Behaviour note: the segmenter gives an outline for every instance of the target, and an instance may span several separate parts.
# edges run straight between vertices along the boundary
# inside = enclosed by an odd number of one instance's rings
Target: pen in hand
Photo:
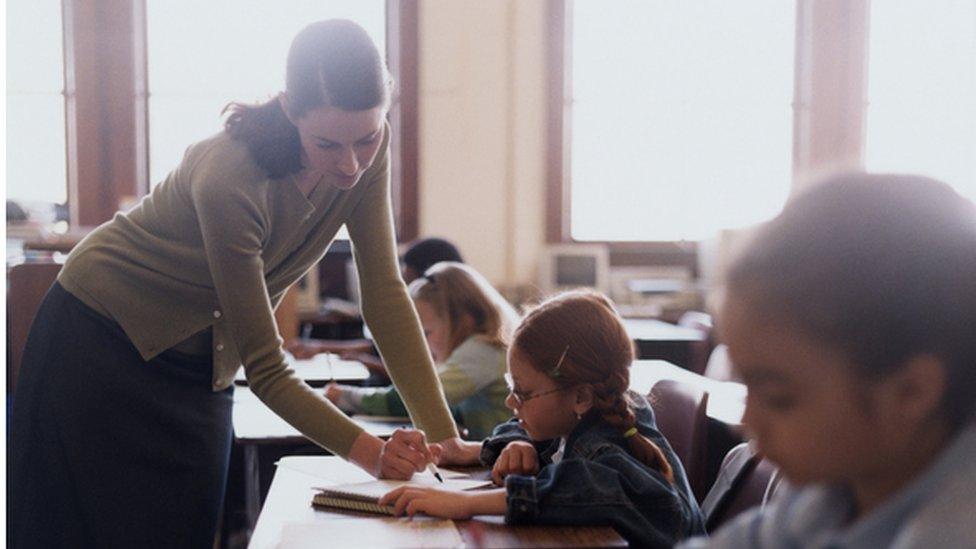
[[[439,472],[436,466],[433,462],[428,462],[427,466],[427,470],[432,473],[439,482],[442,483],[444,482],[442,477]]]

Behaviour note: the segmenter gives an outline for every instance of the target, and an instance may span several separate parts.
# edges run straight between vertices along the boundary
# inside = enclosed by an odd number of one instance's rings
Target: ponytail
[[[301,143],[297,129],[288,119],[277,97],[264,103],[253,105],[236,102],[227,105],[221,113],[229,113],[225,123],[225,129],[231,137],[245,143],[252,158],[273,180],[301,171]]]

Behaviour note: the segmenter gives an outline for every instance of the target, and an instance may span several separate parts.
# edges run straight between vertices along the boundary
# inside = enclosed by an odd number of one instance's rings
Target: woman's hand
[[[478,465],[481,451],[482,443],[478,442],[466,442],[457,437],[443,440],[433,445],[440,447],[440,459],[439,464],[456,465]]]
[[[494,483],[500,486],[504,484],[504,478],[510,474],[527,475],[533,475],[539,472],[539,460],[535,447],[530,443],[523,441],[512,441],[501,452],[492,470],[492,478]]]
[[[459,492],[421,486],[402,486],[382,496],[379,501],[380,505],[393,504],[395,517],[405,514],[412,517],[417,513],[423,513],[431,516],[454,519],[466,519],[479,514],[487,514],[500,515],[506,512],[505,490],[496,490],[473,492]]]
[[[394,479],[410,479],[414,473],[422,471],[426,468],[428,463],[436,463],[440,460],[441,448],[438,444],[428,445],[423,431],[412,429],[396,429],[390,439],[384,442],[379,457],[380,467],[378,477]]]

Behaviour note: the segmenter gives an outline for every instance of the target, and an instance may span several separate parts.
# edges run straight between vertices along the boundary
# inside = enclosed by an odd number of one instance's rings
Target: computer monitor
[[[540,290],[546,295],[569,289],[585,287],[607,293],[609,289],[609,255],[606,246],[594,244],[556,244],[546,246],[542,254],[539,272],[539,280]]]

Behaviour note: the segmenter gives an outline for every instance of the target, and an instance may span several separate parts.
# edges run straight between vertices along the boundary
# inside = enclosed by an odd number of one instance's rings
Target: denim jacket
[[[697,503],[691,491],[682,465],[666,440],[657,429],[653,412],[643,396],[630,391],[639,432],[656,443],[665,454],[674,471],[674,485],[629,454],[624,434],[598,416],[587,415],[567,438],[562,459],[554,464],[551,458],[560,445],[560,440],[532,441],[515,420],[500,424],[483,444],[481,454],[482,463],[491,467],[508,443],[518,440],[533,443],[539,455],[540,472],[535,476],[510,475],[506,479],[507,503],[506,522],[510,524],[531,524],[613,526],[631,545],[645,547],[670,547],[687,537],[704,533],[703,519]]]

